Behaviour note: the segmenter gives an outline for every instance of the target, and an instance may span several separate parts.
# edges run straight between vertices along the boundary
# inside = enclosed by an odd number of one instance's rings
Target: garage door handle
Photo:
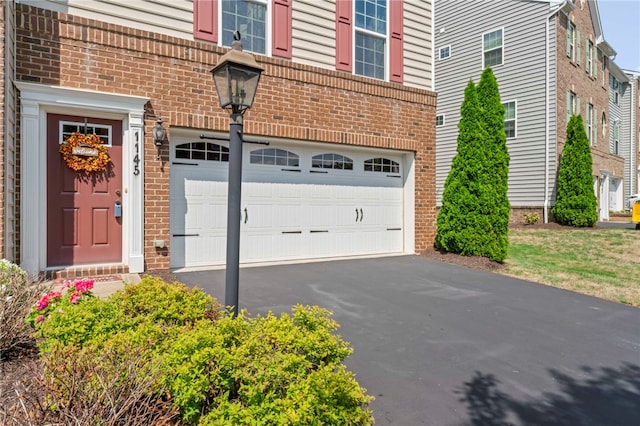
[[[302,234],[302,231],[282,231],[282,234]]]
[[[359,213],[357,208],[355,209],[356,215],[356,222],[360,221],[359,220]]]
[[[387,228],[387,231],[399,231],[403,228]]]
[[[363,218],[363,211],[360,207],[360,222],[362,222]]]
[[[245,208],[244,211],[245,216],[244,221],[245,225],[247,223],[248,219],[248,215],[247,208]]]
[[[193,234],[172,234],[173,237],[182,237],[199,236],[198,232]]]

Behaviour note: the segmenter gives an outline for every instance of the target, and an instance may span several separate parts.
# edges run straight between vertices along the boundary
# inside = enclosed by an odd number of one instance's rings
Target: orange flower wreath
[[[74,132],[60,145],[59,150],[68,166],[70,168],[75,171],[83,171],[87,173],[98,172],[105,170],[107,166],[111,161],[108,152],[108,148],[103,144],[98,136],[94,134],[90,135],[85,135],[78,132]],[[77,152],[80,147],[88,148],[89,154],[81,155]],[[76,147],[76,153],[73,152]]]

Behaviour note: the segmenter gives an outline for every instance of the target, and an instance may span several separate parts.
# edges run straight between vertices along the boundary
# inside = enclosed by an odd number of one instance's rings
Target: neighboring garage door
[[[335,145],[272,143],[268,146],[251,144],[244,145],[241,220],[240,263],[248,263],[394,253],[402,253],[404,246],[402,153],[368,149],[348,149]],[[170,186],[171,226],[171,268],[224,265],[226,256],[228,150],[226,141],[211,142],[184,138],[173,145]]]

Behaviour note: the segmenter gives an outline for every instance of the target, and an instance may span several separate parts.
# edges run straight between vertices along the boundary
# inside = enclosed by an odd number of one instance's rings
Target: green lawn
[[[504,268],[500,273],[517,277],[622,303],[640,307],[640,231],[625,229],[582,228],[544,229],[532,227],[510,229],[509,236],[510,246]]]

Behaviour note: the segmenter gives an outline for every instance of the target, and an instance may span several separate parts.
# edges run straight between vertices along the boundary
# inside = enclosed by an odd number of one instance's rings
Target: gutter
[[[549,105],[550,76],[549,63],[549,47],[550,42],[549,31],[549,21],[559,10],[567,14],[575,8],[573,2],[569,0],[565,0],[563,3],[546,16],[545,25],[545,46],[546,50],[545,59],[545,173],[544,194],[543,217],[543,223],[549,223],[549,178],[550,162],[549,157],[550,147],[549,124],[550,126]],[[557,54],[557,48],[554,54]],[[557,101],[557,93],[556,95],[556,103]]]

